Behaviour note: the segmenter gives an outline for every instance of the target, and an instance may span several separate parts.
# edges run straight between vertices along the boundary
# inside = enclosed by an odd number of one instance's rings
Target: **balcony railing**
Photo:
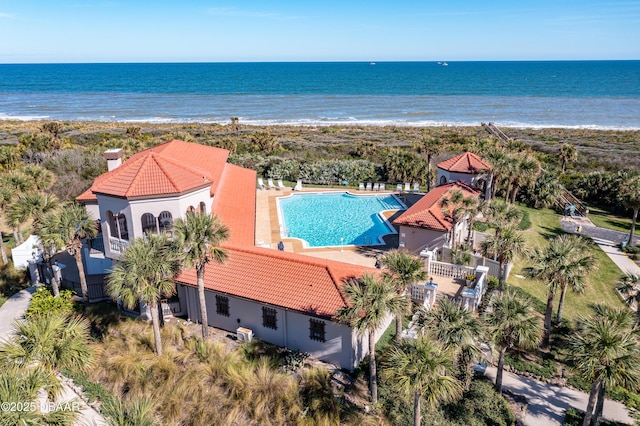
[[[121,253],[129,246],[130,242],[127,240],[119,239],[115,237],[110,237],[109,239],[110,249],[112,253]]]

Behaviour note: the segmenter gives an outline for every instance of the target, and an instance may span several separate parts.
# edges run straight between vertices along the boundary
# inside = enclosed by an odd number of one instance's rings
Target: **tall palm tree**
[[[630,305],[636,304],[636,327],[640,327],[640,274],[634,274],[626,273],[618,283],[617,289],[620,291],[625,298],[625,301]]]
[[[420,322],[425,333],[436,340],[446,349],[451,349],[456,357],[456,364],[459,378],[467,390],[471,382],[471,366],[473,361],[481,358],[481,352],[479,348],[479,343],[486,333],[485,329],[472,312],[465,309],[460,305],[451,300],[443,299],[438,304],[436,308],[425,312],[421,317]]]
[[[397,347],[392,347],[388,356],[383,364],[382,376],[391,383],[393,388],[404,396],[413,397],[414,403],[414,426],[419,426],[421,422],[421,399],[425,399],[428,409],[433,409],[440,403],[445,403],[453,401],[460,397],[462,393],[462,386],[452,374],[454,353],[433,342],[421,335],[417,340],[405,340]]]
[[[5,209],[10,203],[13,198],[13,193],[10,188],[0,187],[0,219],[5,210]],[[3,234],[0,227],[0,254],[4,265],[8,262],[8,259],[3,240],[4,239]]]
[[[555,322],[561,323],[562,317],[562,310],[566,293],[568,288],[577,293],[583,293],[585,286],[585,277],[595,266],[595,260],[585,241],[581,236],[573,235],[561,235],[550,240],[549,246],[543,249],[537,247],[532,254],[532,266],[527,269],[527,275],[531,278],[538,279],[546,283],[547,289],[547,303],[545,312],[543,346],[548,347],[551,333],[553,304],[556,295],[559,289],[561,293]]]
[[[399,295],[406,294],[408,306],[410,303],[410,295],[409,286],[413,283],[425,279],[427,274],[424,268],[424,261],[420,258],[406,251],[398,250],[393,250],[388,252],[380,259],[395,287]],[[400,341],[403,325],[403,317],[404,313],[398,313],[396,316],[396,327],[395,340]]]
[[[228,228],[221,222],[217,216],[203,213],[188,213],[185,219],[179,218],[173,224],[176,240],[183,254],[185,265],[189,267],[195,267],[197,276],[197,283],[202,326],[202,336],[206,339],[208,335],[208,319],[206,307],[204,287],[205,267],[208,262],[224,263],[228,253],[218,246],[228,238],[229,232]]]
[[[439,205],[442,210],[443,216],[452,224],[451,229],[451,236],[452,248],[457,247],[456,237],[456,232],[455,232],[457,224],[474,209],[478,202],[476,198],[472,196],[465,196],[461,190],[457,189],[453,189],[445,196],[441,199]]]
[[[432,171],[431,173],[432,167],[431,165],[433,156],[440,154],[445,148],[445,143],[442,141],[432,137],[421,137],[419,141],[416,141],[412,144],[414,149],[419,153],[426,155],[427,159],[427,192],[429,192],[431,188],[431,184],[433,180]]]
[[[562,167],[562,173],[564,173],[568,163],[576,160],[578,156],[578,153],[575,147],[576,146],[566,143],[560,147],[559,154],[561,159]]]
[[[636,176],[626,180],[619,190],[619,198],[625,206],[633,211],[632,222],[629,237],[627,244],[631,246],[633,244],[638,215],[640,208],[640,176]]]
[[[87,283],[84,269],[82,255],[83,240],[87,238],[94,238],[97,234],[97,227],[94,220],[84,207],[76,204],[72,204],[63,207],[60,211],[47,215],[46,219],[41,222],[38,227],[42,239],[57,247],[64,247],[70,255],[74,257],[78,269],[83,301],[85,305],[89,303]]]
[[[524,154],[518,156],[512,182],[511,200],[511,204],[515,204],[516,195],[519,188],[523,186],[529,186],[535,183],[535,181],[541,172],[541,166],[539,161],[530,154]]]
[[[584,379],[590,380],[592,384],[584,419],[583,426],[590,426],[593,419],[597,425],[600,419],[606,388],[622,386],[628,389],[636,389],[640,382],[640,343],[637,332],[633,327],[633,319],[629,311],[596,306],[595,315],[580,320],[578,330],[570,337],[569,342],[571,357],[577,371]]]
[[[530,301],[520,297],[508,288],[505,292],[493,298],[484,316],[484,320],[489,329],[494,345],[499,353],[495,386],[498,392],[502,393],[502,383],[505,352],[510,349],[531,349],[537,346],[540,336],[540,326]]]
[[[369,382],[372,402],[377,403],[377,373],[375,353],[375,332],[382,327],[389,315],[406,311],[407,307],[406,298],[397,294],[393,285],[387,277],[380,278],[370,274],[365,274],[359,279],[351,279],[346,282],[343,288],[348,304],[337,312],[337,318],[355,330],[361,336],[368,336],[370,363],[370,373]]]
[[[11,205],[7,208],[7,216],[9,223],[13,225],[21,242],[24,242],[20,226],[31,219],[36,227],[43,215],[53,211],[59,207],[59,203],[55,195],[38,192],[28,192],[19,195]]]
[[[526,244],[525,240],[521,233],[513,226],[502,228],[499,235],[490,236],[483,242],[482,246],[486,257],[492,252],[498,260],[500,272],[499,277],[499,290],[502,291],[506,276],[506,270],[508,265],[518,257],[527,253]]]
[[[124,306],[128,308],[134,308],[139,302],[146,304],[149,308],[152,321],[156,353],[158,356],[162,355],[162,345],[160,333],[159,302],[161,298],[175,294],[175,284],[172,280],[180,271],[180,259],[174,243],[164,234],[150,234],[145,238],[135,239],[130,246],[125,249],[116,265],[107,280],[107,291],[114,299],[121,300]]]

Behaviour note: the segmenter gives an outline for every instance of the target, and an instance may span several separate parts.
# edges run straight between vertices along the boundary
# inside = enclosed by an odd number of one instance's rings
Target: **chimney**
[[[123,150],[119,148],[112,148],[105,151],[103,155],[107,162],[108,171],[112,171],[118,167],[122,164],[122,158]]]

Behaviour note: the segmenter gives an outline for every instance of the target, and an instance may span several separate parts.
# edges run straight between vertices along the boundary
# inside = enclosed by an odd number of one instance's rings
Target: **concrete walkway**
[[[572,407],[584,412],[588,401],[588,394],[573,389],[551,385],[533,379],[520,376],[505,371],[503,375],[503,388],[507,389],[516,394],[525,396],[528,401],[527,411],[524,421],[524,426],[554,426],[563,424],[565,410]],[[605,400],[603,411],[603,418],[632,425],[635,421],[629,414],[628,409],[621,403],[609,400]],[[495,381],[497,369],[490,365],[485,372],[486,376]]]
[[[13,325],[17,321],[21,321],[24,317],[24,313],[29,306],[32,295],[37,288],[35,285],[17,293],[6,301],[0,308],[0,343],[7,341],[11,338],[14,333]],[[63,381],[60,402],[64,402],[74,400],[80,401],[80,413],[75,424],[85,426],[105,426],[108,424],[102,415],[92,407],[86,404],[74,390]]]

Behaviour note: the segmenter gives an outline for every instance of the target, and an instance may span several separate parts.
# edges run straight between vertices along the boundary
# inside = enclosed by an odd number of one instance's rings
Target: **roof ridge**
[[[348,306],[349,304],[346,299],[342,289],[341,288],[338,284],[338,281],[331,270],[331,269],[327,263],[326,270],[329,275],[334,286],[345,306]]]
[[[178,191],[178,185],[175,181],[171,173],[168,172],[163,165],[159,162],[157,157],[159,157],[164,160],[166,159],[162,155],[152,152],[151,151],[150,155],[153,159],[155,163],[161,170],[165,176],[173,186],[177,193]]]
[[[141,175],[141,171],[145,166],[147,162],[149,157],[147,156],[141,156],[139,160],[141,163],[133,179],[132,179],[124,192],[124,196],[127,197],[131,189],[135,187],[135,185],[138,181],[139,180]],[[113,176],[115,177],[117,176],[122,173],[117,173]],[[125,170],[124,168],[119,171],[124,172],[126,169]],[[115,171],[121,168],[119,167],[115,169],[113,170]]]

